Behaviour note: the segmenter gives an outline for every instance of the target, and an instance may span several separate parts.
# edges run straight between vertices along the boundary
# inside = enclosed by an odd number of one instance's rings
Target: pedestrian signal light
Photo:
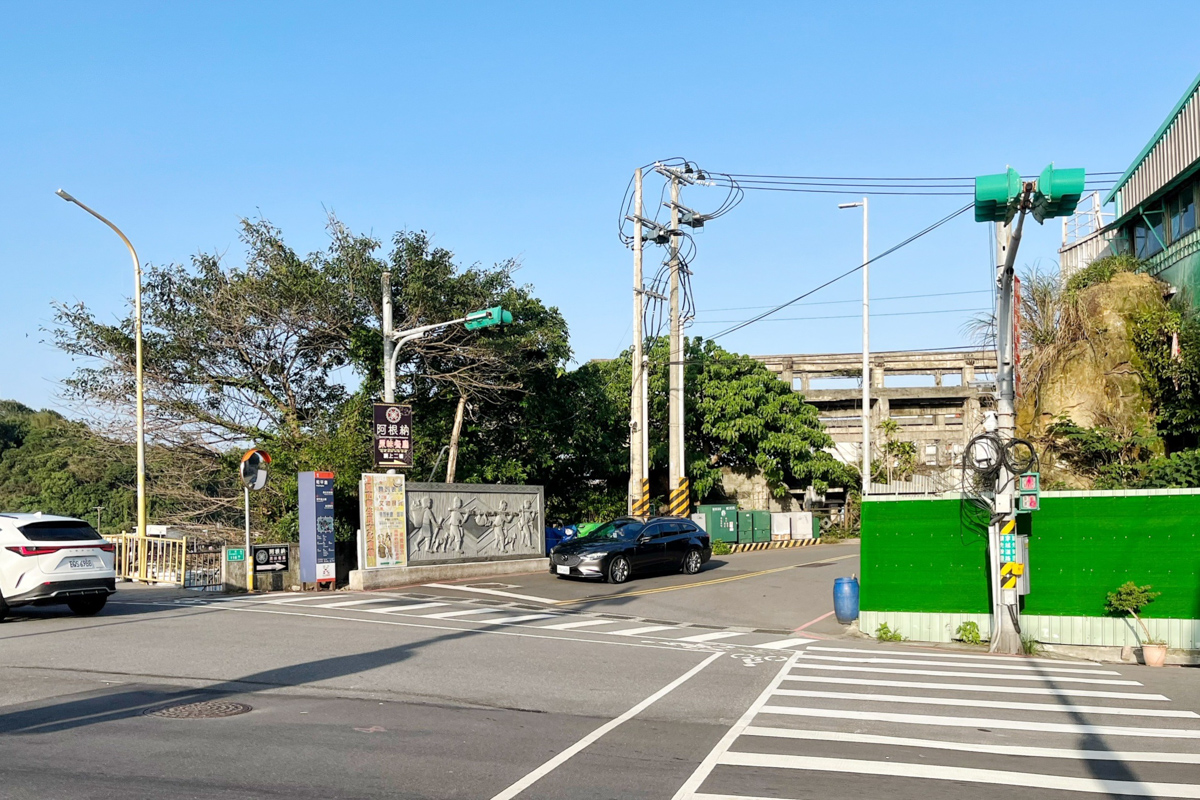
[[[1021,494],[1018,498],[1018,512],[1030,512],[1040,510],[1040,496],[1036,494]]]
[[[1049,218],[1069,215],[1074,212],[1084,190],[1087,172],[1082,168],[1070,169],[1055,169],[1052,164],[1044,169],[1038,178],[1032,202],[1032,215],[1040,223]]]
[[[976,222],[1010,222],[1016,213],[1022,189],[1021,175],[1014,169],[1009,167],[1006,173],[980,176],[975,178],[975,201],[974,205]]]
[[[502,324],[510,324],[514,321],[511,312],[502,309],[499,306],[473,312],[467,315],[464,324],[466,329],[474,330]]]
[[[1036,493],[1040,491],[1040,477],[1039,473],[1026,473],[1018,476],[1018,490],[1022,493]]]

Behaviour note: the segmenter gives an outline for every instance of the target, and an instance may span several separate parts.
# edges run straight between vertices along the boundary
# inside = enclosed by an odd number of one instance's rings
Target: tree
[[[774,497],[786,497],[790,488],[858,485],[856,473],[826,451],[834,444],[820,423],[817,411],[755,359],[726,351],[714,343],[697,337],[685,341],[685,426],[687,433],[686,471],[697,499],[723,496],[722,468],[745,474],[762,474]],[[664,473],[669,462],[667,412],[669,341],[661,337],[649,341],[646,351],[650,363],[649,388],[649,446],[651,469],[659,474],[659,485],[665,487]],[[627,421],[631,380],[631,351],[627,351],[618,359],[605,364],[612,408]]]
[[[154,445],[148,476],[154,497],[174,491],[173,505],[195,521],[236,518],[240,503],[233,468],[239,450],[256,444],[273,454],[271,483],[253,498],[261,524],[283,538],[295,537],[296,471],[331,468],[337,475],[339,535],[348,537],[357,525],[357,475],[369,469],[371,401],[379,397],[382,383],[381,278],[390,269],[398,329],[461,317],[478,308],[501,305],[513,312],[519,324],[471,332],[457,326],[407,345],[398,360],[398,398],[414,406],[416,474],[432,465],[447,436],[458,397],[469,399],[478,451],[494,457],[491,439],[513,420],[511,405],[520,403],[524,382],[556,374],[570,354],[563,317],[511,281],[516,264],[510,260],[490,268],[457,266],[450,251],[433,247],[425,233],[398,232],[388,258],[379,257],[380,240],[355,234],[331,218],[327,249],[302,257],[286,245],[281,232],[265,221],[242,221],[245,266],[229,266],[219,255],[200,253],[189,266],[150,266],[144,276],[144,350],[148,433]],[[55,338],[61,349],[85,361],[67,382],[68,396],[82,408],[97,409],[92,421],[114,439],[128,442],[133,393],[133,320],[103,324],[82,304],[56,306]],[[459,475],[484,480],[484,463],[460,458]]]
[[[1144,643],[1156,643],[1151,638],[1147,627],[1139,615],[1142,608],[1161,595],[1161,592],[1151,592],[1151,585],[1138,586],[1132,580],[1120,586],[1116,591],[1107,594],[1106,610],[1115,615],[1130,615],[1139,625],[1145,634]]]
[[[899,424],[896,420],[889,417],[880,423],[880,429],[884,436],[884,441],[881,448],[884,457],[883,476],[888,484],[894,479],[905,480],[914,473],[916,466],[916,444],[910,441],[902,441],[897,438],[899,430]]]

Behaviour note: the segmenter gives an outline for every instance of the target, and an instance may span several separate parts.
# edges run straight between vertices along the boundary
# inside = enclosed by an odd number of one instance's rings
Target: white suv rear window
[[[27,540],[41,542],[53,542],[91,540],[99,540],[103,539],[87,522],[47,521],[30,523],[18,528]]]

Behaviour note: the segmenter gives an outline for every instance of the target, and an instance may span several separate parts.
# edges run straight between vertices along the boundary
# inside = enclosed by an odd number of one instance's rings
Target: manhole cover
[[[177,719],[219,718],[233,716],[251,711],[251,706],[241,703],[226,701],[204,701],[165,707],[145,712],[148,715]]]

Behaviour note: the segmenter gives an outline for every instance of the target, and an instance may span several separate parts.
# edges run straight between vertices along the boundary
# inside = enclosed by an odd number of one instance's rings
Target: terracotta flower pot
[[[1144,644],[1141,649],[1142,649],[1143,660],[1146,666],[1157,667],[1163,666],[1167,649],[1166,645]]]

